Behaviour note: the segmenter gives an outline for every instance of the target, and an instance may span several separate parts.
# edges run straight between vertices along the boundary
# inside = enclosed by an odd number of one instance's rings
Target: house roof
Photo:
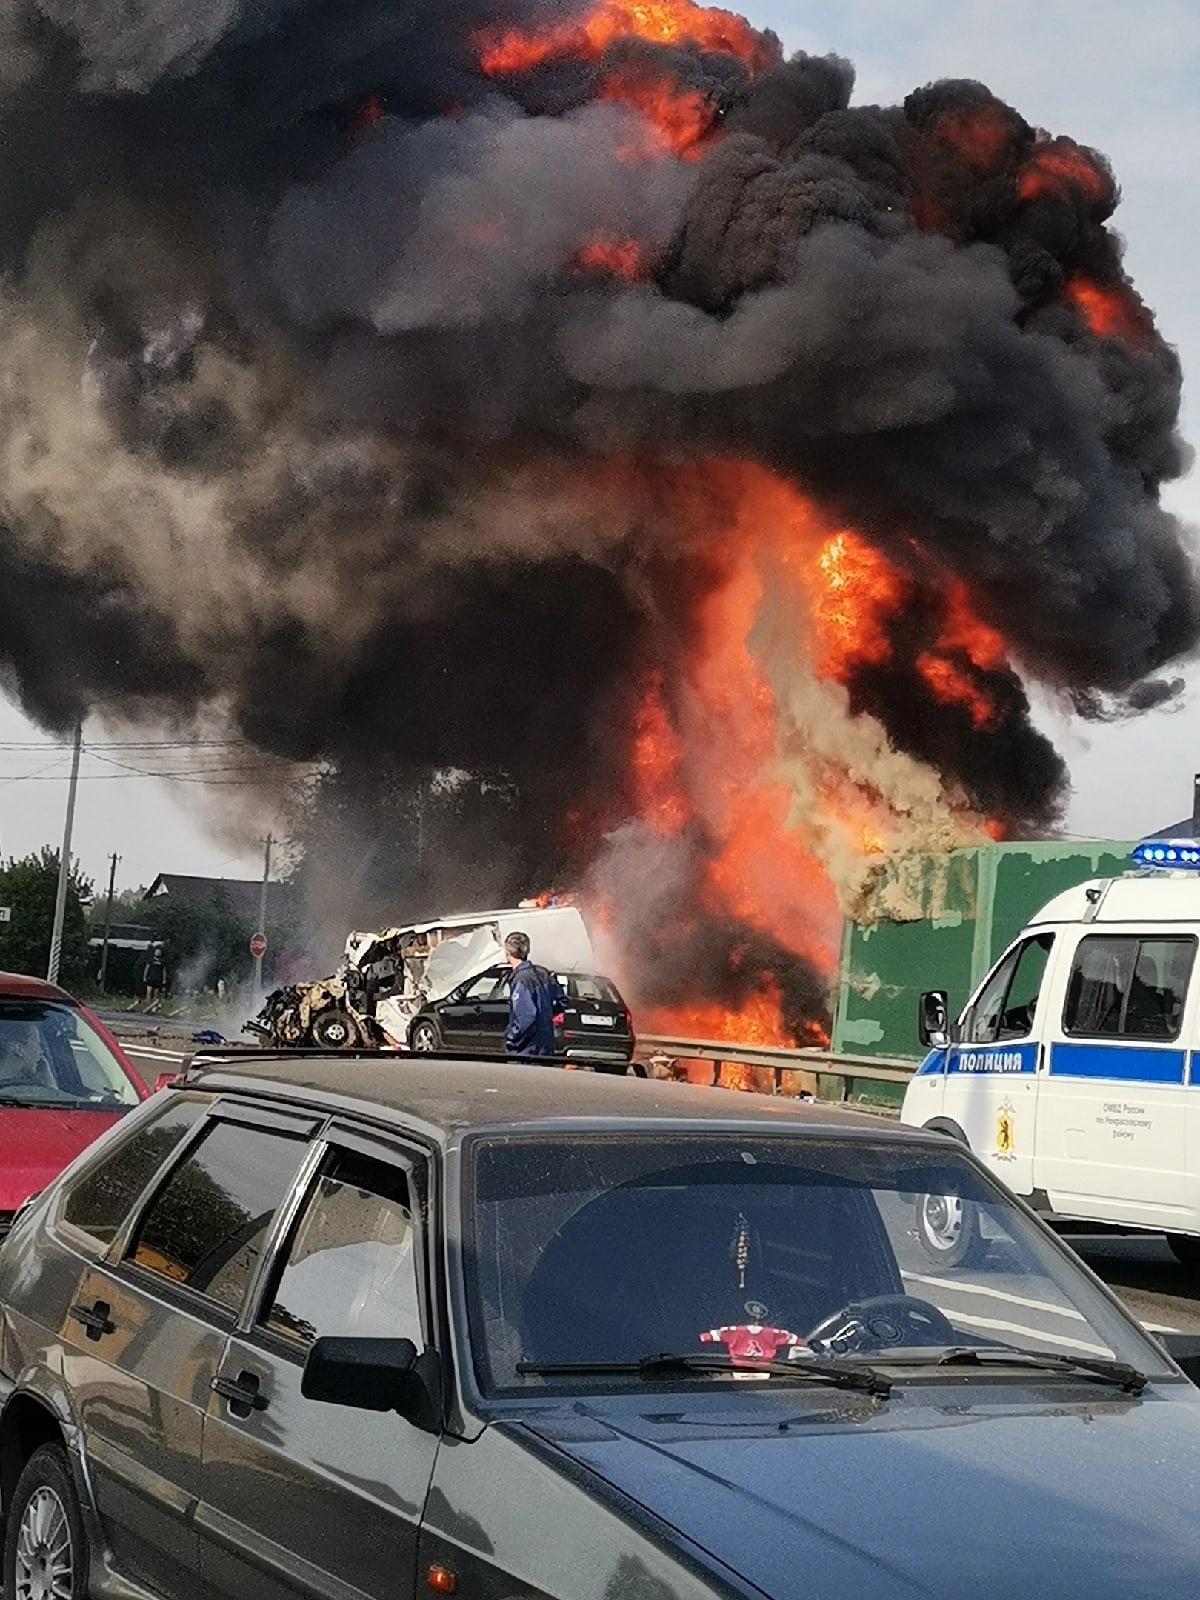
[[[216,898],[224,899],[236,913],[257,920],[262,886],[259,880],[231,879],[164,873],[159,874],[143,898],[148,901],[164,897],[194,905],[207,906]],[[267,918],[280,914],[291,899],[293,892],[291,884],[272,882],[267,885]]]

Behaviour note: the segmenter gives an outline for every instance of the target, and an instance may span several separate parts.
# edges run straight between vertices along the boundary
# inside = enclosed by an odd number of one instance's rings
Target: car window
[[[422,1347],[414,1246],[414,1233],[407,1177],[402,1169],[350,1152],[337,1152],[318,1181],[298,1221],[275,1286],[267,1295],[263,1325],[270,1331],[304,1346],[321,1336],[405,1337]]]
[[[137,1200],[161,1166],[206,1109],[206,1102],[184,1100],[169,1104],[158,1117],[143,1123],[105,1158],[89,1170],[68,1190],[61,1215],[63,1221],[79,1228],[104,1244],[109,1244]]]
[[[479,1002],[489,1000],[507,992],[508,973],[491,970],[472,981],[462,993],[460,998],[464,1002]]]
[[[713,1135],[480,1139],[471,1145],[469,1231],[464,1250],[476,1368],[483,1387],[503,1390],[554,1380],[520,1368],[559,1363],[634,1363],[651,1353],[742,1352],[752,1340],[769,1355],[829,1340],[835,1330],[882,1309],[885,1347],[1005,1343],[1026,1348],[1120,1356],[1146,1368],[1156,1354],[994,1181],[956,1153],[867,1142]],[[933,1217],[967,1206],[981,1243],[980,1265],[933,1265],[917,1237],[923,1211]]]
[[[984,985],[967,1016],[964,1037],[968,1043],[993,1043],[999,1040],[1026,1037],[1032,1029],[1037,1005],[1053,942],[1053,934],[1042,934],[1025,940],[1008,955]]]
[[[1069,980],[1063,1018],[1064,1030],[1073,1035],[1171,1040],[1179,1035],[1196,946],[1195,938],[1101,935],[1083,937],[1076,951]]]
[[[307,1147],[304,1140],[229,1122],[217,1121],[171,1175],[143,1218],[128,1257],[137,1265],[210,1297],[231,1311],[239,1308],[275,1211],[289,1189]]]
[[[0,1102],[41,1106],[112,1111],[137,1106],[140,1097],[119,1059],[78,1007],[60,1002],[11,998],[0,999]]]
[[[559,984],[570,999],[618,1005],[622,1004],[621,997],[615,988],[606,978],[596,975],[564,974],[556,974]]]

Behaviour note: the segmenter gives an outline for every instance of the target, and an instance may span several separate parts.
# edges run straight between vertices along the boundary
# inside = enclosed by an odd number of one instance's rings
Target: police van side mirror
[[[918,1030],[921,1044],[927,1048],[945,1048],[950,1042],[947,994],[942,991],[932,991],[921,994],[919,1005]]]

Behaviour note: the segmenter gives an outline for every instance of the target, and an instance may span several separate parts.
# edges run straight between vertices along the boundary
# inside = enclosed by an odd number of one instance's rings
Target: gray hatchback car
[[[1053,1597],[1192,1599],[1200,1582],[1200,1393],[1067,1249],[964,1150],[939,1137],[824,1108],[535,1065],[335,1056],[211,1060],[129,1115],[21,1213],[0,1252],[0,1463],[7,1600],[411,1600],[432,1593],[481,1600],[649,1600]],[[916,1237],[916,1212],[934,1194],[975,1208],[984,1249],[968,1267],[932,1268]]]

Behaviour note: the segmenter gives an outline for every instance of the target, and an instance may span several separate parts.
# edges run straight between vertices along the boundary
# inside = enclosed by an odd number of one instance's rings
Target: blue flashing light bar
[[[1140,842],[1132,852],[1132,859],[1138,866],[1168,870],[1200,871],[1200,838],[1184,839],[1152,838]]]

